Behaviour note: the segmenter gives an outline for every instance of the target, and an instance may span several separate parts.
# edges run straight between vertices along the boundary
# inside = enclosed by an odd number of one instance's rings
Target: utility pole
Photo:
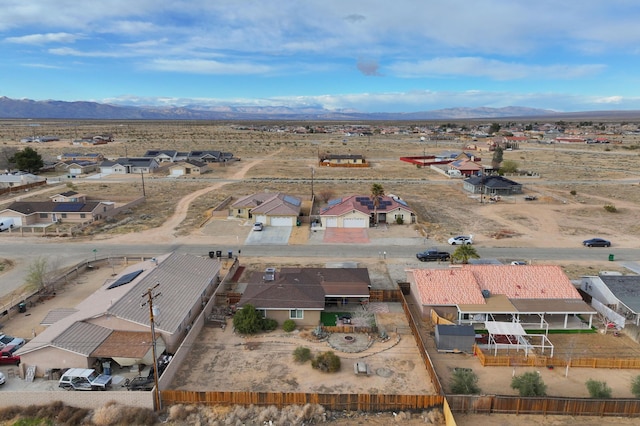
[[[143,197],[146,197],[146,194],[144,180],[143,172],[141,169],[141,174],[142,186]]]
[[[144,302],[140,304],[141,308],[148,304],[149,308],[149,313],[152,343],[152,355],[154,363],[153,367],[154,377],[154,398],[156,411],[161,410],[161,401],[159,389],[158,364],[158,359],[156,351],[155,317],[157,313],[157,308],[154,308],[153,304],[153,300],[162,294],[159,292],[154,294],[153,292],[160,284],[158,281],[155,286],[149,288],[141,297],[148,299]]]
[[[314,179],[315,171],[314,167],[311,167],[311,197],[313,200],[314,196]]]

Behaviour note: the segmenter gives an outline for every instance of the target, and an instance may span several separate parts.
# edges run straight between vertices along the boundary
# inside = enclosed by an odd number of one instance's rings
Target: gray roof
[[[613,275],[600,275],[600,278],[618,300],[625,305],[635,313],[640,313],[640,276],[636,275],[617,276]]]
[[[108,309],[108,313],[116,316],[149,327],[149,309],[140,306],[147,300],[142,295],[158,284],[152,294],[162,294],[154,300],[154,306],[160,310],[157,319],[156,328],[172,334],[180,328],[184,319],[205,291],[217,278],[220,271],[220,262],[211,259],[193,255],[173,253],[163,260],[141,279],[133,284],[125,296],[121,298]]]
[[[59,213],[91,213],[102,203],[98,202],[70,202],[34,201],[30,202],[24,201],[17,201],[6,207],[7,210],[11,210],[22,214],[27,215],[38,213],[50,213],[54,212]]]
[[[58,308],[52,310],[48,312],[40,323],[42,325],[50,325],[77,312],[79,310],[72,308]]]
[[[56,347],[88,356],[113,332],[110,329],[86,322],[76,322],[58,336],[52,341],[52,345]]]

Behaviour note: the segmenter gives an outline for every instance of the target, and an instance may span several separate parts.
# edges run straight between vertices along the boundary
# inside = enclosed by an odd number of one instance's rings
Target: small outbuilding
[[[436,326],[435,335],[436,346],[438,351],[447,352],[459,352],[472,353],[475,340],[475,331],[473,326],[469,325],[450,325],[440,324]]]

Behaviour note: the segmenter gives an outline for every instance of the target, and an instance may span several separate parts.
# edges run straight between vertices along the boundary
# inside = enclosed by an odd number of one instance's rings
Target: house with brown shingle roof
[[[410,224],[415,223],[416,219],[415,212],[400,198],[393,196],[386,196],[380,197],[377,208],[375,208],[373,200],[368,196],[362,196],[354,195],[338,199],[329,201],[328,206],[320,211],[321,226],[325,228],[368,228],[376,222],[373,214],[377,214],[378,218],[377,223],[396,223],[399,217],[403,224]]]
[[[290,319],[303,326],[314,326],[319,324],[321,312],[328,306],[353,307],[358,307],[369,300],[370,279],[367,268],[283,268],[270,274],[253,273],[238,305],[241,307],[247,304],[253,305],[264,317],[274,319],[280,323]]]
[[[249,195],[240,199],[231,205],[229,209],[229,216],[254,220],[269,226],[296,226],[299,214],[300,216],[302,202],[300,198],[282,193],[275,193],[263,192]]]
[[[407,269],[407,279],[410,284],[412,296],[420,307],[424,316],[429,315],[432,309],[458,324],[482,323],[487,320],[501,321],[532,322],[540,323],[540,329],[548,321],[560,322],[568,329],[568,320],[578,315],[589,317],[589,327],[596,311],[584,302],[577,290],[559,266],[551,265],[464,265],[443,269]]]
[[[108,212],[114,208],[114,204],[105,202],[96,202],[80,200],[76,202],[34,201],[20,201],[12,203],[0,212],[0,218],[11,218],[16,227],[25,226],[30,226],[38,224],[51,224],[59,222],[89,223],[108,215]]]

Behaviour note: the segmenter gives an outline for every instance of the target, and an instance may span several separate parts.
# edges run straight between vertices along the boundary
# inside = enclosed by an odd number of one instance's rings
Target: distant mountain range
[[[350,111],[332,111],[318,108],[258,107],[215,107],[196,105],[181,107],[129,106],[80,101],[72,102],[50,100],[40,101],[0,97],[0,119],[83,119],[106,120],[275,120],[338,121],[350,120],[371,121],[448,120],[518,118],[547,118],[576,119],[580,118],[601,119],[625,119],[640,118],[640,111],[600,111],[561,113],[549,110],[515,106],[500,108],[481,107],[477,108],[467,108],[463,107],[408,113],[362,113]]]

